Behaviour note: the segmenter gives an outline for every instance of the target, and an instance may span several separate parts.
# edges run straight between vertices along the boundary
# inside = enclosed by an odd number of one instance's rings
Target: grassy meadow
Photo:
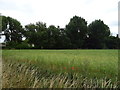
[[[118,75],[118,50],[79,50],[75,49],[77,50],[4,50],[2,51],[3,65],[3,87],[6,88],[11,88],[9,87],[18,88],[77,88],[117,88],[118,86],[117,82],[118,83],[117,79]]]

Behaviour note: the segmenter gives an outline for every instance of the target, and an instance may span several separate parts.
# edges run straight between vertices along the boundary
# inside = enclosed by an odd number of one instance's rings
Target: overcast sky
[[[0,0],[0,13],[2,13],[2,15],[9,16],[14,18],[21,22],[21,23],[23,26],[28,24],[31,23],[35,23],[38,21],[46,22],[47,26],[52,25],[58,26],[58,25],[62,28],[64,28],[66,24],[68,24],[71,18],[76,15],[79,16],[83,17],[88,23],[88,24],[95,20],[95,19],[99,19],[103,20],[105,24],[107,24],[110,28],[111,31],[114,35],[118,33],[118,1],[120,0]]]

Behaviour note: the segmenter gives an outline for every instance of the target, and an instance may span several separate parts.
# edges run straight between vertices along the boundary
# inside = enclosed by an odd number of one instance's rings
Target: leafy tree
[[[59,30],[53,25],[52,25],[48,27],[48,45],[49,43],[48,48],[55,48],[57,43],[57,41],[59,34]]]
[[[71,40],[67,37],[66,32],[64,28],[58,28],[60,33],[59,35],[59,39],[57,41],[59,49],[60,48],[61,48],[65,49],[70,48],[71,44],[70,41]]]
[[[69,20],[71,21],[66,26],[65,30],[64,28],[56,27],[54,25],[50,25],[47,29],[46,24],[47,23],[39,22],[35,23],[37,24],[27,24],[23,30],[21,23],[15,19],[11,18],[11,17],[1,16],[0,18],[2,17],[2,24],[1,23],[0,25],[2,25],[2,30],[4,32],[6,39],[8,49],[9,48],[15,48],[19,49],[26,48],[32,48],[33,43],[35,48],[44,49],[62,49],[73,48],[71,49],[77,48],[81,48],[102,49],[106,48],[113,49],[119,49],[120,46],[119,41],[120,43],[120,39],[118,36],[114,37],[115,36],[110,36],[110,32],[109,28],[104,22],[100,20],[96,20],[87,26],[87,22],[82,18],[78,16],[75,16]],[[22,41],[23,36],[24,37],[26,37],[26,41]]]
[[[8,21],[6,16],[1,16],[2,18],[2,31],[6,30],[7,28]]]
[[[82,18],[77,16],[73,16],[75,17],[71,18],[69,23],[68,24],[67,26],[66,24],[66,33],[68,37],[69,39],[70,37],[71,44],[71,48],[82,48],[83,45],[86,37],[87,31],[87,21],[86,23],[85,19]]]
[[[117,37],[113,36],[109,36],[106,40],[106,42],[105,42],[109,50],[110,49],[119,49],[120,46],[119,41],[120,43],[120,38],[116,36]]]
[[[9,39],[10,35],[9,31],[7,27],[8,23],[8,20],[6,16],[1,16],[2,18],[2,31],[5,33],[6,39],[5,41],[10,41],[10,37]]]
[[[36,26],[33,24],[29,24],[25,26],[25,31],[24,35],[26,38],[27,41],[28,39],[28,43],[33,44],[34,43],[36,38],[35,37],[35,31],[36,33],[35,29],[36,31]]]
[[[45,48],[46,46],[45,42],[46,44],[47,35],[48,37],[47,32],[46,24],[41,22],[37,22],[36,24],[30,24],[25,26],[25,28],[26,34],[25,32],[26,39],[28,39],[30,44],[34,44],[36,48]]]
[[[22,41],[22,35],[23,29],[21,23],[15,19],[14,19],[10,17],[2,16],[2,32],[3,30],[6,37],[6,40],[4,41],[9,42],[13,42],[17,43]]]
[[[69,38],[67,38],[66,34],[64,29],[60,29],[60,27],[56,27],[53,25],[52,25],[48,27],[48,44],[49,46],[47,47],[52,48],[58,49],[63,48],[68,48],[69,46]]]
[[[105,42],[105,41],[107,38],[108,36],[109,38],[110,32],[109,28],[106,24],[105,25],[103,21],[99,20],[96,20],[94,21],[90,24],[89,24],[88,28],[89,32],[88,30],[89,34],[88,33],[89,37],[88,44],[89,48],[96,49],[98,49],[107,48]]]

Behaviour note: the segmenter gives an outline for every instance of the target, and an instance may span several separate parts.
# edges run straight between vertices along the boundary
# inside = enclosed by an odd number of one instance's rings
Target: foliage
[[[18,20],[17,22],[17,20],[10,17],[7,17],[3,16],[2,23],[2,27],[3,25],[2,30],[2,32],[3,30],[6,37],[6,40],[4,41],[9,42],[13,42],[18,43],[22,41],[22,30],[23,32],[22,26]]]
[[[66,33],[67,35],[70,39],[72,46],[72,48],[82,48],[83,44],[87,34],[87,21],[86,23],[85,19],[82,18],[77,16],[75,16],[71,19],[70,20],[70,21],[68,25],[66,25]]]
[[[87,22],[85,19],[78,16],[75,16],[69,20],[71,21],[66,26],[65,28],[55,27],[54,25],[46,26],[46,23],[40,22],[36,22],[35,24],[31,24],[25,25],[25,28],[23,28],[20,22],[10,17],[2,16],[2,32],[3,30],[6,38],[5,41],[7,43],[7,47],[5,48],[11,48],[20,49],[24,48],[45,49],[119,49],[120,44],[119,46],[120,39],[119,37],[111,36],[110,35],[110,31],[108,26],[101,20],[96,20],[91,23],[87,26]],[[26,38],[27,42],[25,43],[24,44],[22,38]],[[34,45],[34,47],[31,46]],[[29,45],[30,47],[27,46]]]
[[[41,22],[37,22],[36,24],[30,24],[25,26],[25,31],[26,31],[25,35],[27,39],[28,39],[30,44],[34,44],[36,48],[43,48],[44,47],[44,43],[47,38],[48,34],[47,36],[47,31],[46,24]]]
[[[97,49],[101,49],[106,48],[105,41],[106,37],[107,39],[110,34],[110,31],[108,26],[106,24],[105,25],[103,21],[99,20],[96,20],[92,22],[88,27],[89,33],[88,32],[89,38],[88,43],[90,47],[88,48],[92,48],[95,49],[93,48]]]
[[[120,39],[117,37],[113,36],[109,36],[106,40],[106,44],[109,49],[119,49],[120,47]]]
[[[20,43],[10,42],[7,43],[6,49],[29,49],[32,48],[30,49],[34,48],[26,42],[24,41]]]

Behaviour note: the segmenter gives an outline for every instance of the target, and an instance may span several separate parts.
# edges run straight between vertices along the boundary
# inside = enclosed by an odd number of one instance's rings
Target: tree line
[[[19,21],[15,19],[10,17],[2,16],[2,31],[3,31],[6,38],[5,40],[6,44],[6,46],[5,48],[26,49],[119,49],[119,44],[120,40],[118,36],[119,35],[113,36],[112,37],[109,27],[103,21],[99,19],[94,21],[88,25],[87,26],[87,21],[83,18],[78,16],[74,16],[70,19],[69,23],[64,27],[66,28],[60,28],[59,26],[55,27],[54,25],[50,25],[48,28],[46,25],[46,23],[40,22],[36,22],[35,24],[31,23],[23,27]],[[25,38],[25,40],[22,39]]]

